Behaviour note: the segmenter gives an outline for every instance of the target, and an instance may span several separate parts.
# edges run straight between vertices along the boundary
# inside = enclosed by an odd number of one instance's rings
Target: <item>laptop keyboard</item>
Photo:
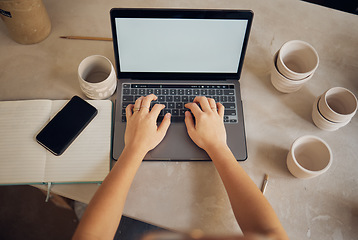
[[[134,84],[122,83],[122,122],[126,122],[125,109],[128,104],[134,104],[135,100],[141,96],[145,96],[151,94],[155,94],[158,98],[157,100],[151,102],[151,107],[157,103],[166,105],[165,107],[161,112],[157,121],[161,121],[166,113],[172,113],[171,122],[184,122],[185,113],[188,109],[184,107],[185,104],[193,101],[196,96],[204,96],[212,98],[221,103],[225,106],[224,119],[225,123],[238,123],[236,100],[235,89],[233,84],[214,85],[186,84]]]

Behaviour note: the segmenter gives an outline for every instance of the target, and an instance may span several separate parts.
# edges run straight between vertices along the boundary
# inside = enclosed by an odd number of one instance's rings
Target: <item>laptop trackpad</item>
[[[172,123],[170,126],[164,139],[156,148],[151,151],[146,155],[145,160],[209,160],[209,158],[205,151],[196,146],[196,144],[192,141],[188,135],[186,127],[184,123]]]

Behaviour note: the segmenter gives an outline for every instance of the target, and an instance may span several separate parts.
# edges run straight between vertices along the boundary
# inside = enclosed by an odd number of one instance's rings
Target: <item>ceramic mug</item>
[[[93,55],[84,59],[80,64],[78,68],[78,77],[81,89],[89,99],[104,99],[108,98],[113,95],[116,89],[117,84],[117,80],[115,71],[113,66],[109,59],[103,56],[99,55]]]
[[[281,92],[286,93],[291,93],[296,91],[300,89],[303,85],[305,83],[311,79],[312,75],[300,80],[293,80],[286,77],[279,72],[276,65],[278,55],[277,51],[273,59],[271,69],[271,82],[276,89]]]
[[[327,171],[332,163],[332,153],[331,149],[327,143],[323,140],[315,136],[310,135],[306,135],[299,138],[294,141],[289,152],[287,156],[287,166],[292,175],[298,178],[310,178],[315,177]]]
[[[293,40],[285,43],[280,49],[278,53],[277,62],[277,68],[279,72],[287,78],[294,80],[298,80],[306,78],[313,75],[319,64],[319,59],[318,54],[314,48],[306,42],[299,40]]]
[[[18,43],[23,44],[32,44],[40,42],[44,40],[50,34],[51,30],[51,24],[50,19],[47,12],[42,0],[10,0],[6,1],[0,0],[0,6],[1,12],[0,17],[4,22],[7,27],[9,34],[12,39]]]
[[[319,103],[319,109],[321,113],[324,117],[330,121],[338,123],[350,121],[355,114],[357,110],[357,99],[353,93],[347,89],[342,87],[335,87],[328,90],[322,94]]]
[[[342,127],[348,124],[350,120],[349,120],[345,122],[333,122],[327,119],[321,112],[319,108],[319,104],[322,100],[322,96],[319,96],[314,102],[312,112],[312,119],[315,125],[319,128],[326,131],[333,131],[337,130]]]

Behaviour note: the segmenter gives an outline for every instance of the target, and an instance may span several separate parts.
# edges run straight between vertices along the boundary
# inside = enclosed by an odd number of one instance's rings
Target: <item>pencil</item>
[[[106,41],[112,41],[112,38],[98,37],[81,36],[60,36],[60,38],[67,39],[84,40],[89,40]]]
[[[264,195],[266,188],[266,187],[268,183],[268,178],[269,178],[268,174],[265,174],[263,183],[261,189],[261,191]]]

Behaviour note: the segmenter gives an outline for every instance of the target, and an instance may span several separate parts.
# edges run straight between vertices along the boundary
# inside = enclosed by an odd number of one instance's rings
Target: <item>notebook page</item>
[[[98,111],[97,115],[61,156],[55,156],[48,152],[47,157],[45,176],[46,181],[53,182],[76,182],[103,181],[103,180],[109,172],[110,168],[111,129],[112,109],[112,102],[108,100],[90,100],[89,103],[96,107]],[[53,101],[52,115],[62,108],[66,101]]]
[[[46,151],[41,145],[37,143],[35,138],[37,134],[47,122],[51,107],[51,101],[47,100],[29,100],[25,101],[4,101],[0,102],[0,184],[10,184],[33,183],[44,182],[44,172],[46,156]]]

